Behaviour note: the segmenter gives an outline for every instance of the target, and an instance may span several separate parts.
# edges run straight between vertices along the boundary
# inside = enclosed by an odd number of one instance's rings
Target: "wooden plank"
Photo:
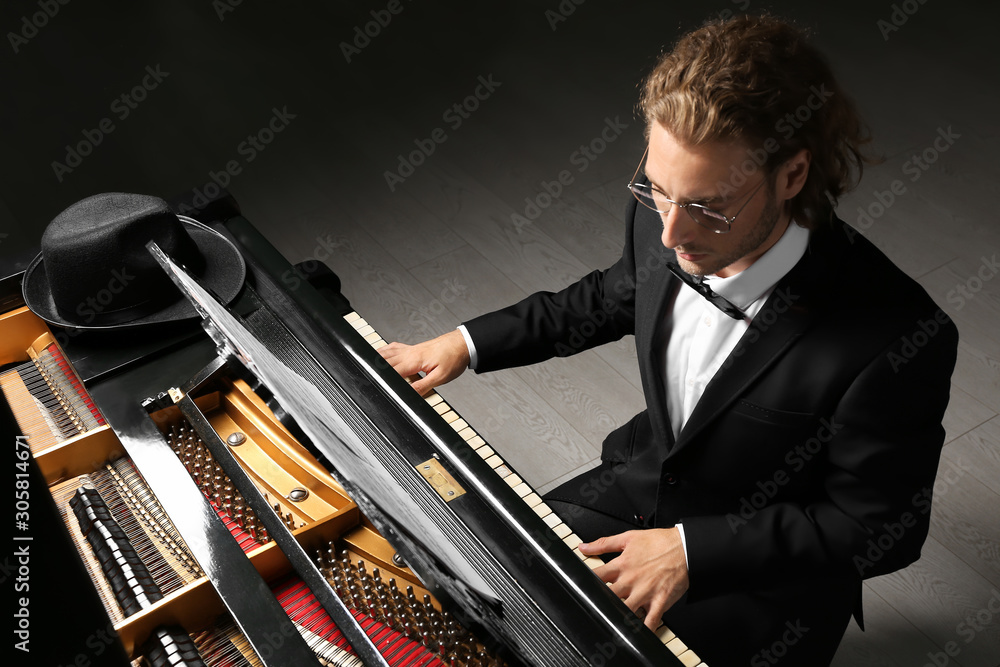
[[[920,560],[899,572],[869,580],[870,588],[899,611],[938,647],[945,648],[953,641],[959,652],[956,657],[960,665],[993,665],[1000,651],[1000,619],[986,608],[994,596],[1000,597],[994,586],[935,539],[929,537],[924,546]],[[983,623],[975,621],[984,608],[993,620]]]
[[[939,468],[933,503],[930,534],[996,587],[1000,588],[1000,523],[997,519],[997,509],[1000,505],[1000,494],[988,487],[973,474],[978,466],[966,452],[948,448],[944,453]]]
[[[947,445],[946,453],[954,460],[963,461],[970,469],[968,474],[978,480],[994,493],[1000,493],[1000,416],[994,418],[953,441]],[[980,500],[988,501],[991,497],[985,496]]]

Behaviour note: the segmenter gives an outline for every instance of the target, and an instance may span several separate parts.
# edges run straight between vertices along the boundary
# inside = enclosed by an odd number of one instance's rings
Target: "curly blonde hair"
[[[861,178],[864,164],[878,161],[861,150],[872,139],[852,100],[842,91],[823,55],[808,42],[804,31],[780,19],[766,15],[714,20],[682,37],[670,52],[664,55],[644,83],[640,104],[648,129],[657,121],[682,142],[697,145],[714,141],[740,141],[759,156],[767,155],[762,167],[769,174],[804,147],[811,153],[810,171],[802,191],[790,202],[792,218],[810,230],[833,219],[833,209],[839,197],[853,188]]]

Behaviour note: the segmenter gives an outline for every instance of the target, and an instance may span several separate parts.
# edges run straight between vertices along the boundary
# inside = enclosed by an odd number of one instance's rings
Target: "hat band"
[[[55,306],[60,315],[70,323],[80,326],[112,326],[129,322],[157,311],[165,304],[171,302],[161,296],[160,298],[149,298],[126,307],[112,310],[104,307],[100,303],[92,304],[82,303],[78,305],[75,312],[68,312],[57,304]]]

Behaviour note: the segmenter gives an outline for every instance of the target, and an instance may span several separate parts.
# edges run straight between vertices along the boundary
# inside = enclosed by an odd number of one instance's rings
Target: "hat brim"
[[[195,307],[178,289],[177,299],[159,308],[155,311],[124,322],[113,324],[95,325],[82,319],[74,320],[59,312],[53,299],[43,258],[40,253],[28,266],[23,276],[22,287],[25,303],[31,311],[49,323],[71,328],[94,330],[145,326],[159,323],[192,319],[200,316]],[[240,292],[244,283],[246,271],[245,261],[234,244],[220,233],[190,218],[178,216],[179,220],[195,243],[205,260],[203,269],[193,275],[224,304],[230,303]]]

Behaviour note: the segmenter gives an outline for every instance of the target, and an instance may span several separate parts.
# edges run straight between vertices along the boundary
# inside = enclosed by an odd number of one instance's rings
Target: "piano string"
[[[36,453],[70,438],[89,432],[105,424],[105,420],[50,334],[43,334],[26,351],[30,360],[0,373],[0,388],[13,411],[23,434],[28,437],[32,452]]]

